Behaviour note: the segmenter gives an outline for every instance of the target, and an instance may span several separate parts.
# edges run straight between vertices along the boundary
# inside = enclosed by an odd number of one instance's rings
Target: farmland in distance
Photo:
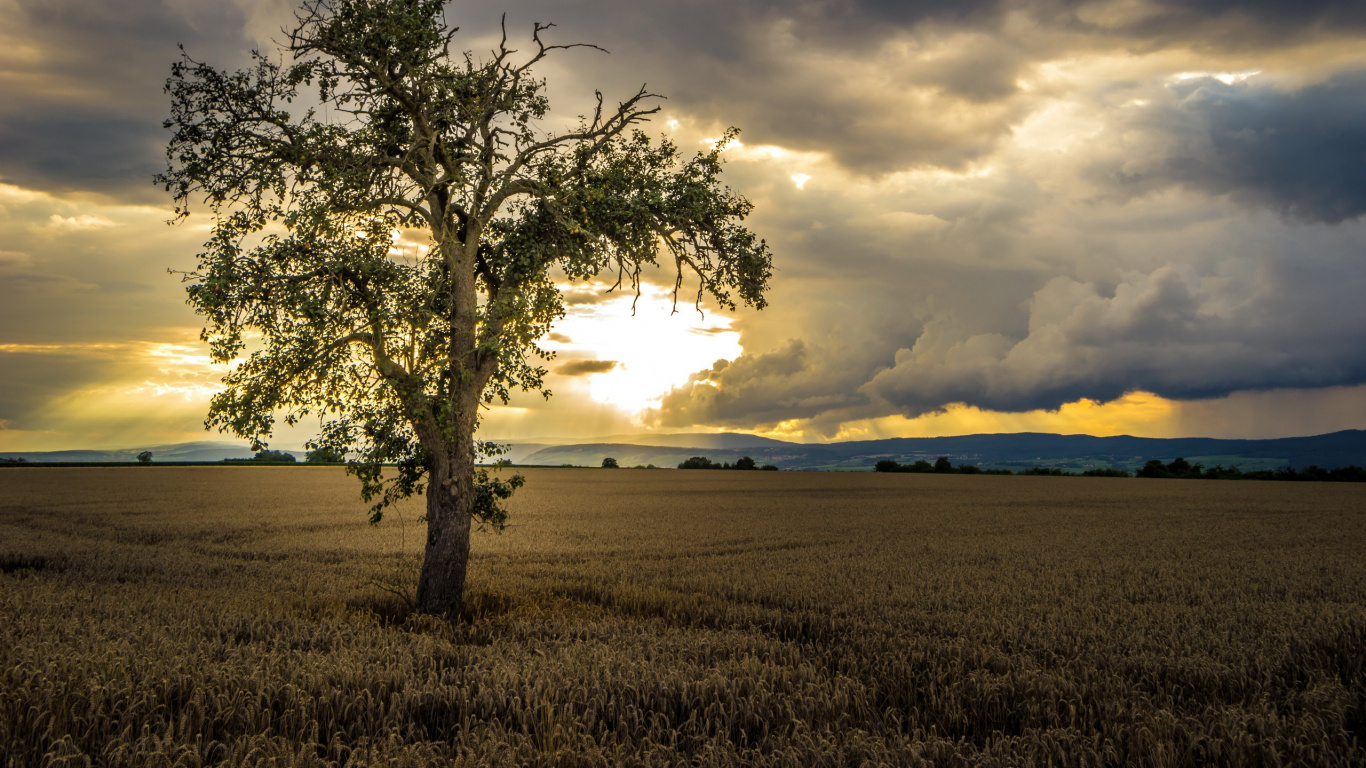
[[[408,614],[402,594],[412,587],[425,534],[417,502],[393,511],[377,529],[367,525],[355,482],[333,467],[20,469],[0,472],[0,765],[380,765],[1362,765],[1366,749],[1366,487],[1347,484],[765,472],[533,469],[512,503],[512,527],[500,534],[475,534],[467,619],[455,627]]]

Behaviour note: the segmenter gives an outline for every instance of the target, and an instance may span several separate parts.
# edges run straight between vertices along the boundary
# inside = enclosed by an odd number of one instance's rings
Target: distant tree
[[[149,451],[142,451],[136,455],[136,460],[141,463],[152,463],[153,453]]]
[[[933,471],[940,473],[953,472],[953,467],[950,461],[947,457],[941,456],[936,461],[933,466]]]
[[[655,142],[635,128],[659,111],[644,88],[612,108],[600,96],[577,127],[559,134],[541,125],[550,112],[545,82],[531,71],[552,52],[576,46],[548,44],[542,37],[550,25],[535,24],[524,55],[501,40],[487,56],[453,53],[443,0],[303,0],[280,57],[257,53],[249,70],[231,73],[185,57],[171,68],[168,170],[157,178],[175,197],[178,217],[202,197],[214,215],[212,234],[189,281],[189,301],[207,322],[203,333],[215,361],[226,362],[255,347],[225,378],[205,423],[265,445],[280,412],[290,425],[318,413],[329,419],[308,447],[350,451],[374,522],[389,503],[426,490],[427,546],[416,594],[416,611],[455,619],[461,613],[472,523],[499,529],[506,521],[504,502],[523,481],[520,475],[503,481],[476,465],[476,457],[498,455],[498,446],[474,439],[482,408],[519,390],[548,394],[538,341],[565,312],[558,282],[615,273],[616,283],[638,289],[642,269],[670,260],[677,290],[688,273],[698,278],[697,297],[733,310],[739,302],[762,309],[771,272],[771,252],[742,222],[753,206],[721,183],[722,152],[737,134],[729,129],[707,150],[687,159],[669,142]],[[426,245],[402,251],[393,236],[415,230]]]
[[[687,459],[678,465],[678,469],[715,469],[720,468],[720,465],[714,463],[707,457],[694,456]]]
[[[1021,470],[1018,474],[1024,476],[1062,476],[1070,474],[1059,468],[1053,467],[1031,467]]]
[[[344,463],[346,459],[344,452],[335,448],[327,447],[320,447],[307,451],[305,458],[305,462],[316,464],[337,464]]]
[[[1145,478],[1164,478],[1170,476],[1164,463],[1158,459],[1153,459],[1146,462],[1143,467],[1136,471],[1135,476]]]
[[[748,456],[744,456],[735,463],[734,468],[738,470],[754,470],[757,468],[755,460]]]
[[[762,471],[778,471],[779,467],[775,465],[771,464],[766,464],[758,468]]]
[[[1168,473],[1173,477],[1189,477],[1193,475],[1197,476],[1202,473],[1202,466],[1198,464],[1192,465],[1182,457],[1178,457],[1171,462],[1166,467]]]
[[[935,471],[935,465],[924,459],[915,461],[915,462],[908,466],[902,464],[901,471],[916,473],[927,473]]]
[[[263,449],[254,454],[253,461],[268,463],[296,463],[297,459],[293,454],[283,451]]]
[[[981,468],[975,465],[961,464],[956,467],[955,472],[962,474],[979,474],[982,472]]]
[[[900,464],[894,460],[888,459],[884,459],[876,462],[873,469],[877,472],[897,472],[900,468]]]
[[[612,457],[604,457],[601,463],[601,468],[610,468],[614,469],[619,468],[619,465],[617,459]]]

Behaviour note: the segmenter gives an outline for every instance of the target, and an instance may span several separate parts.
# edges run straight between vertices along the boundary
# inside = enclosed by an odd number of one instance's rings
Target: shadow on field
[[[346,604],[350,609],[373,614],[383,626],[400,626],[408,623],[409,619],[415,617],[411,601],[404,596],[377,592],[370,592],[346,599]],[[461,614],[461,623],[467,625],[502,617],[511,612],[517,605],[516,600],[508,595],[472,590],[466,596],[465,604]]]
[[[37,572],[50,569],[55,571],[64,570],[66,565],[61,559],[35,555],[23,555],[15,553],[0,554],[0,573],[6,574],[27,571]]]

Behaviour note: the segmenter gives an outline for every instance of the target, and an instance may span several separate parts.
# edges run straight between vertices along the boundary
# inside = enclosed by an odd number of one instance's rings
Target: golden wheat
[[[476,536],[467,619],[454,627],[408,614],[403,595],[414,579],[424,534],[416,502],[369,528],[353,482],[333,468],[6,469],[0,478],[0,765],[877,765],[1361,765],[1366,750],[1366,488],[1344,485],[811,473],[530,470],[507,532]]]

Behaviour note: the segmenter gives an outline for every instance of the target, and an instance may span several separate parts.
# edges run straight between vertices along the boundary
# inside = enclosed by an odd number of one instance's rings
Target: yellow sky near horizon
[[[1136,391],[1105,403],[1084,398],[1055,408],[1003,413],[957,403],[917,417],[889,416],[842,421],[833,432],[808,420],[789,420],[753,429],[730,430],[796,442],[822,442],[1020,432],[1157,437],[1284,437],[1366,427],[1366,387],[1338,387],[1319,390],[1243,393],[1202,401],[1178,401]],[[616,300],[571,313],[563,327],[580,335],[552,345],[570,353],[550,362],[551,368],[582,359],[611,360],[618,365],[602,373],[550,377],[557,394],[552,400],[489,409],[481,433],[488,438],[519,440],[540,437],[591,439],[598,436],[658,432],[716,432],[724,429],[652,430],[640,419],[661,393],[651,387],[680,383],[710,352],[698,339],[718,338],[716,349],[739,350],[734,331],[700,335],[696,329],[726,328],[713,317],[683,320],[672,328],[657,317],[632,326]],[[184,335],[176,341],[97,344],[0,344],[0,355],[80,355],[121,362],[120,374],[69,392],[45,404],[41,419],[52,427],[44,430],[0,429],[0,452],[130,448],[190,441],[236,439],[198,428],[224,367],[212,364],[202,346]],[[692,344],[693,361],[663,370],[649,370],[660,361],[659,350]],[[272,445],[298,449],[312,433],[305,427],[282,428]],[[651,344],[627,344],[619,336],[613,345],[593,346],[598,334],[615,334],[632,327]],[[667,315],[668,301],[647,290],[640,315]],[[594,351],[609,351],[613,357],[583,357]],[[163,428],[148,430],[148,423],[159,423]]]

